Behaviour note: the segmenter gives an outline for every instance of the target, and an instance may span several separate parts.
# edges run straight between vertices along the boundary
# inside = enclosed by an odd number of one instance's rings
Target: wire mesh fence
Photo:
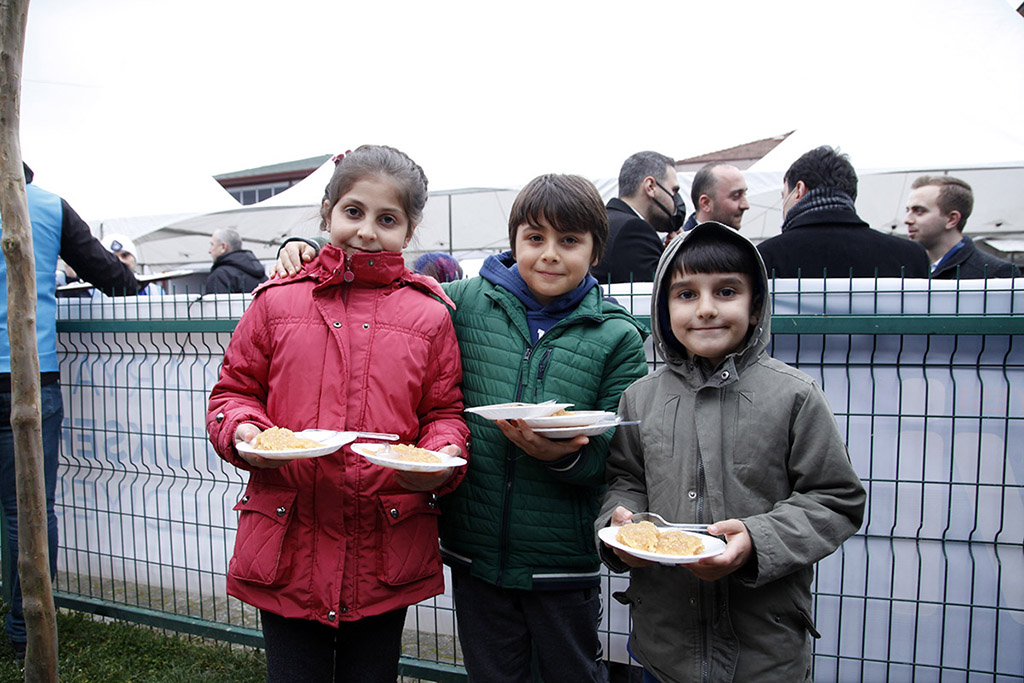
[[[820,563],[814,587],[817,631],[813,677],[819,681],[901,680],[996,681],[1024,679],[1024,362],[1024,283],[985,281],[951,283],[887,280],[803,280],[775,282],[772,355],[807,372],[823,386],[846,438],[852,462],[869,492],[864,527],[836,553]],[[261,642],[256,611],[225,594],[224,579],[237,519],[231,509],[244,489],[245,475],[216,457],[205,436],[205,406],[233,326],[249,300],[244,295],[178,296],[61,302],[58,330],[66,417],[57,510],[62,525],[56,589],[60,605],[255,646]],[[434,680],[464,680],[451,599],[447,593],[409,610],[403,672]],[[628,576],[606,575],[603,585],[606,612],[601,631],[607,658],[627,663],[628,612],[609,597],[628,583]],[[649,316],[649,284],[612,287],[611,295],[641,318]]]

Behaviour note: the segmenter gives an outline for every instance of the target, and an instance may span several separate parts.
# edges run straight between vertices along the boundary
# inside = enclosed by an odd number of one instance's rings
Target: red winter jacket
[[[452,443],[465,450],[469,431],[462,417],[461,361],[449,312],[439,299],[454,306],[434,281],[406,270],[401,254],[390,252],[349,256],[329,245],[297,276],[262,284],[234,332],[208,406],[207,429],[218,455],[251,475],[245,492],[234,509],[240,513],[234,553],[228,567],[227,592],[250,604],[288,618],[301,618],[331,625],[391,611],[441,593],[444,589],[438,542],[436,495],[406,490],[393,481],[393,471],[372,464],[346,447],[330,456],[292,461],[279,469],[251,468],[234,449],[234,433],[240,423],[252,423],[263,429],[276,425],[297,431],[310,428],[398,433],[402,441],[435,450]],[[462,467],[437,495],[453,490],[465,473]]]

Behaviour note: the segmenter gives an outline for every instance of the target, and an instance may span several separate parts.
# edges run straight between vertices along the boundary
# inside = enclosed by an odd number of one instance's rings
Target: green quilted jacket
[[[467,413],[472,442],[467,475],[456,491],[441,498],[441,551],[446,563],[470,568],[473,575],[498,586],[523,590],[596,585],[600,565],[593,538],[593,528],[605,486],[605,463],[613,430],[591,438],[574,463],[550,465],[535,460],[508,441],[493,422]],[[573,404],[574,409],[615,411],[624,388],[648,373],[642,342],[649,332],[622,308],[603,299],[598,286],[589,291],[575,311],[548,330],[535,345],[531,344],[524,305],[510,292],[480,277],[446,284],[444,289],[456,304],[453,318],[462,356],[465,407],[516,401],[539,402],[552,399]]]

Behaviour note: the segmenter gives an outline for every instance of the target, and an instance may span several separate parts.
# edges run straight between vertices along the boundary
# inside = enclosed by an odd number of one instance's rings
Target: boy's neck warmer
[[[823,186],[820,186],[810,191],[791,208],[787,214],[781,229],[783,233],[787,231],[798,217],[819,212],[839,210],[844,210],[855,214],[855,203],[852,197],[843,191]]]
[[[534,296],[523,279],[513,258],[510,250],[502,253],[488,257],[481,268],[480,276],[495,285],[503,287],[519,299],[524,305],[532,343],[536,343],[544,333],[575,310],[591,288],[598,284],[596,279],[588,274],[576,288],[546,305],[542,305]]]

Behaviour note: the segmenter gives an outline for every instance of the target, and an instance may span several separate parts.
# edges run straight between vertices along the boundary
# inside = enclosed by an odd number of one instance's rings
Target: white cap
[[[138,258],[138,253],[134,243],[128,236],[121,234],[115,233],[104,236],[101,241],[104,247],[115,254],[124,251]]]

